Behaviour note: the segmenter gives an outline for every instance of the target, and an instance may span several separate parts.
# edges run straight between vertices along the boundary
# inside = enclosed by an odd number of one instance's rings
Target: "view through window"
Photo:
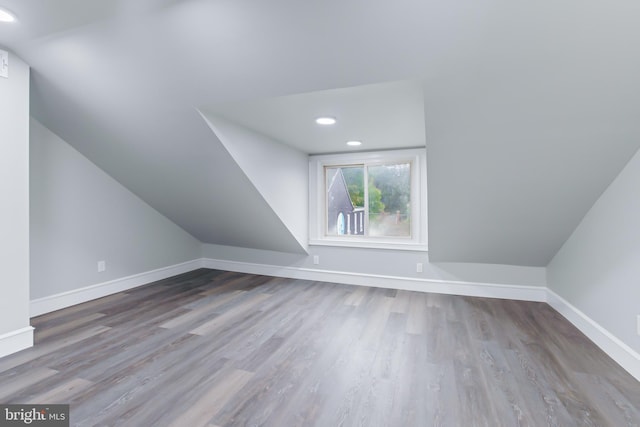
[[[325,166],[326,212],[326,235],[334,236],[411,237],[411,161],[376,164],[360,164],[340,166]]]
[[[368,248],[412,250],[427,250],[428,234],[427,224],[426,169],[426,150],[422,148],[409,149],[313,155],[309,157],[309,244],[321,245]]]

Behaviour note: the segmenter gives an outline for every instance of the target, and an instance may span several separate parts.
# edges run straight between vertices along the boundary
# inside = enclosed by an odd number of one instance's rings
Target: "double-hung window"
[[[426,250],[427,245],[426,208],[426,156],[425,149],[389,151],[310,156],[310,244]]]

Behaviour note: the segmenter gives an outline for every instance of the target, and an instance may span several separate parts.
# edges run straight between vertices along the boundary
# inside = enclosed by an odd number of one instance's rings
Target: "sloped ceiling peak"
[[[210,147],[212,135],[193,108],[410,79],[424,81],[425,124],[429,167],[430,257],[443,260],[544,265],[636,148],[640,137],[638,128],[640,56],[636,54],[640,31],[640,8],[635,1],[508,2],[504,0],[463,1],[325,2],[224,0],[159,1],[2,0],[2,4],[18,14],[18,26],[0,25],[0,42],[32,65],[32,115],[161,212],[206,241],[253,246],[253,241],[227,235],[223,194],[210,189],[218,183],[213,169],[242,180],[241,170],[228,170],[229,154]],[[242,189],[258,197],[249,183]]]

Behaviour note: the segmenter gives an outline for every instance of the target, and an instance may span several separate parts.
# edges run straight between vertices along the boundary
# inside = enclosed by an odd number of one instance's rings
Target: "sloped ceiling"
[[[0,25],[0,42],[32,65],[32,115],[145,200],[203,242],[288,251],[300,247],[197,113],[196,108],[226,105],[323,90],[410,79],[422,81],[428,163],[430,260],[545,265],[596,199],[640,145],[640,88],[637,77],[640,73],[640,5],[634,1],[511,2],[504,0],[464,1],[338,1],[162,0],[89,2],[82,0],[0,0],[0,4],[17,13],[18,23]],[[265,223],[255,223],[259,233],[244,233],[237,212],[264,213]]]

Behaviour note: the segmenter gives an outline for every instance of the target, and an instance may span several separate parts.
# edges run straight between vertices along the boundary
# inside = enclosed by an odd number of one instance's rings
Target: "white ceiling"
[[[367,143],[418,145],[413,114],[402,114],[402,133],[384,137],[384,129],[354,137],[338,131],[365,118],[337,112],[341,129],[334,128],[335,138],[320,138],[302,129],[315,103],[338,94],[339,108],[363,89],[338,90],[368,85],[381,92],[389,82],[422,83],[423,93],[407,94],[407,103],[398,98],[398,110],[422,97],[428,161],[430,260],[545,266],[590,207],[640,145],[640,2],[627,0],[604,3],[596,0],[517,2],[502,0],[353,1],[243,0],[0,0],[0,4],[17,13],[18,23],[0,25],[0,42],[32,65],[31,114],[131,190],[202,241],[268,249],[283,250],[297,246],[291,237],[271,231],[267,239],[239,226],[233,213],[244,209],[263,210],[270,229],[284,231],[250,183],[246,182],[195,109],[222,109],[232,118],[308,152],[338,151],[344,139],[356,137]],[[373,111],[389,104],[372,103],[365,108],[354,105],[353,111]],[[265,119],[264,112],[290,115],[300,119]],[[372,119],[361,132],[370,132],[380,123]],[[315,93],[310,99],[295,94]]]
[[[412,80],[368,85],[256,100],[203,108],[306,153],[312,154],[341,152],[359,150],[374,150],[425,146],[425,131],[423,89],[420,81]],[[334,117],[337,121],[335,125],[319,125],[314,122],[317,117]],[[362,146],[349,148],[345,143],[351,140],[362,141]]]

